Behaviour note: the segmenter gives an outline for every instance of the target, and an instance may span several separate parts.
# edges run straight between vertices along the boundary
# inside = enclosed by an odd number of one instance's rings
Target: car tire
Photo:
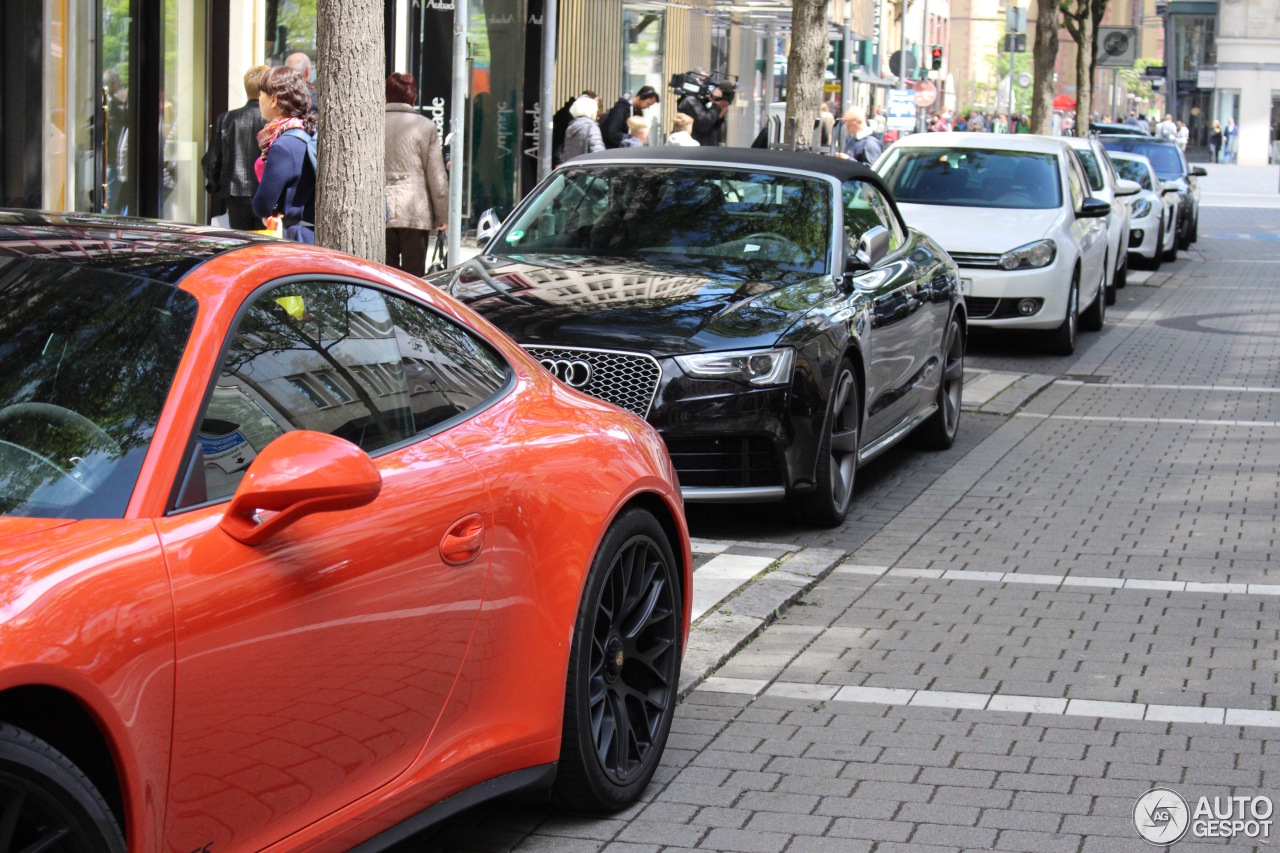
[[[855,482],[861,423],[857,377],[849,358],[841,359],[831,390],[822,438],[818,450],[816,489],[811,493],[797,496],[793,504],[797,521],[802,523],[822,527],[833,527],[843,522],[851,504]]]
[[[1106,266],[1104,261],[1103,280],[1092,303],[1081,313],[1080,322],[1081,331],[1097,332],[1102,330],[1105,324],[1106,308],[1108,302],[1106,298],[1105,273]]]
[[[618,811],[636,801],[656,771],[670,731],[678,691],[684,610],[678,564],[666,533],[652,513],[635,508],[624,511],[609,527],[590,568],[574,628],[567,679],[561,751],[554,793],[560,804],[574,811],[597,814]]]
[[[1179,228],[1177,232],[1177,238],[1175,242],[1177,250],[1187,250],[1191,244],[1191,237],[1190,239],[1191,227],[1189,220],[1183,227]],[[1176,259],[1176,251],[1174,257],[1169,260]]]
[[[1164,247],[1164,231],[1165,225],[1163,216],[1159,223],[1157,233],[1157,241],[1153,255],[1151,259],[1148,263],[1149,267],[1153,272],[1158,271],[1163,261]]]
[[[70,853],[125,853],[126,845],[115,818],[106,802],[94,785],[67,757],[47,743],[24,730],[0,722],[0,802],[4,803],[0,835],[11,832],[6,850],[41,849],[60,833],[56,849]]]
[[[1114,305],[1116,300],[1118,290],[1127,286],[1127,275],[1129,264],[1129,254],[1126,250],[1121,252],[1122,257],[1121,264],[1114,274],[1112,287],[1107,290],[1108,305]]]
[[[942,350],[942,375],[936,400],[937,410],[917,430],[918,444],[925,449],[941,451],[952,447],[958,434],[962,403],[965,341],[958,317],[953,317],[948,327]]]
[[[1050,353],[1064,356],[1073,354],[1078,340],[1079,324],[1079,270],[1073,274],[1066,315],[1061,325],[1047,337],[1047,347]]]
[[[1193,244],[1198,242],[1198,210],[1191,227],[1189,242]]]
[[[1180,240],[1177,227],[1175,223],[1171,243],[1164,245],[1162,259],[1168,262],[1172,262],[1176,261]]]

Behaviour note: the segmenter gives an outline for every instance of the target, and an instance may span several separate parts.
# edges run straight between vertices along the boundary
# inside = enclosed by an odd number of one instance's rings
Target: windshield
[[[5,306],[0,314],[0,513],[15,516],[74,518],[122,518],[195,318],[197,300],[169,285],[104,271],[41,261],[0,259],[0,298]]]
[[[1162,180],[1176,180],[1184,177],[1183,163],[1178,153],[1176,145],[1163,143],[1135,137],[1136,138],[1105,138],[1101,140],[1106,150],[1143,155],[1150,161],[1158,177]]]
[[[1145,164],[1140,161],[1118,158],[1112,158],[1115,167],[1121,178],[1136,182],[1144,189],[1149,190],[1153,189],[1148,168]]]
[[[811,274],[826,274],[831,235],[830,186],[823,180],[716,168],[629,165],[623,166],[569,168],[558,175],[489,246],[488,253],[515,256],[583,254],[628,258],[658,255],[727,259]]]
[[[892,151],[882,171],[895,198],[900,203],[1015,209],[1053,209],[1061,206],[1061,192],[1057,156],[1053,154],[1009,151],[992,151],[940,147],[936,148],[905,148]]]

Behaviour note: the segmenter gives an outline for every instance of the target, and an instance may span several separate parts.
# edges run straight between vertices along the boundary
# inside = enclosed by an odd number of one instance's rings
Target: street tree
[[[385,259],[385,158],[384,147],[385,57],[383,0],[317,0],[317,82],[321,99],[318,129],[319,160],[316,205],[316,244],[380,262]]]
[[[785,141],[803,146],[810,144],[815,123],[819,117],[823,91],[824,74],[829,48],[827,29],[827,0],[793,0],[791,38],[787,72],[787,92]]]
[[[1037,4],[1035,35],[1033,47],[1033,77],[1031,133],[1048,134],[1052,132],[1054,70],[1059,46],[1058,32],[1061,13],[1057,0],[1040,0]]]
[[[1076,45],[1076,125],[1078,133],[1087,133],[1092,110],[1092,85],[1094,66],[1096,61],[1095,50],[1097,30],[1105,10],[1107,0],[1060,0],[1063,24]]]

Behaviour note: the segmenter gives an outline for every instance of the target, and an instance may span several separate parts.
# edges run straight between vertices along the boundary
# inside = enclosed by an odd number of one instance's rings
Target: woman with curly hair
[[[314,232],[316,175],[308,153],[310,138],[315,135],[317,116],[311,109],[311,98],[307,80],[299,71],[286,67],[273,67],[264,72],[259,83],[259,107],[267,124],[257,135],[261,156],[255,165],[261,183],[252,199],[253,212],[265,222],[273,215],[282,216],[285,238],[299,242],[314,244]]]

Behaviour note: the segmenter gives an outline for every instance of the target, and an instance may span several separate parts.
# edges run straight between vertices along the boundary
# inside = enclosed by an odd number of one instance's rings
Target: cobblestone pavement
[[[841,549],[846,559],[681,703],[663,764],[639,805],[597,820],[567,816],[540,804],[497,803],[468,812],[399,846],[398,851],[787,851],[1137,851],[1151,848],[1134,831],[1134,800],[1154,785],[1168,785],[1193,804],[1199,796],[1280,796],[1280,244],[1237,235],[1280,233],[1280,211],[1205,207],[1195,249],[1122,292],[1103,333],[1084,336],[1075,357],[1059,358],[1025,352],[1025,340],[976,336],[968,353],[971,368],[1051,378],[1007,415],[965,413],[958,446],[939,455],[900,449],[861,472],[850,522],[835,531],[802,530],[767,508],[690,508],[691,529],[698,537]],[[1213,846],[1265,850],[1280,844],[1238,839]],[[1211,846],[1187,836],[1177,851]]]

